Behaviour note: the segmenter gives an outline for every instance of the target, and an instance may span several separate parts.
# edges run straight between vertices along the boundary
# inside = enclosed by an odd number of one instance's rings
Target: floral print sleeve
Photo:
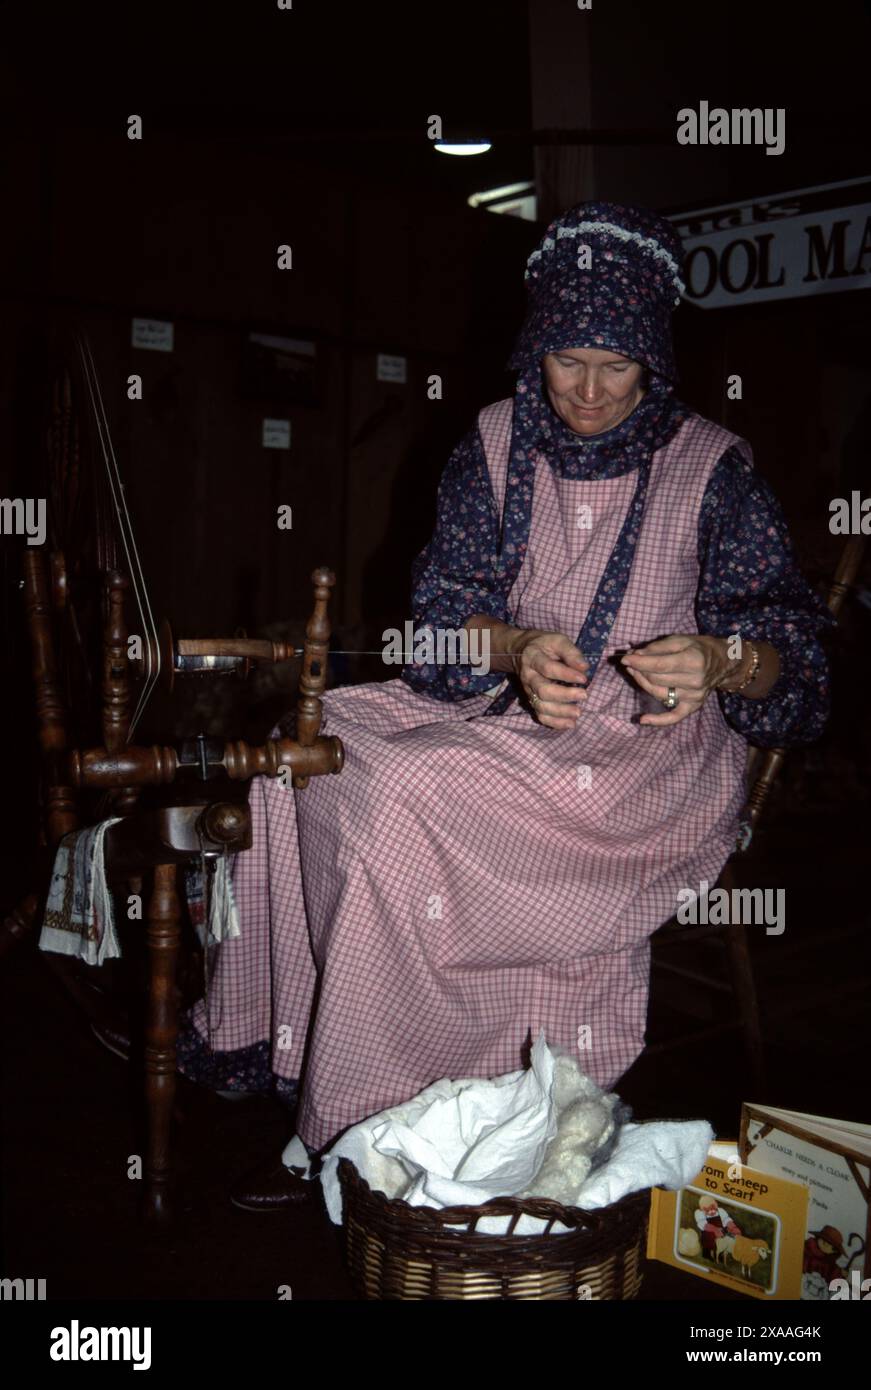
[[[723,637],[732,633],[769,642],[780,655],[780,675],[766,697],[751,700],[739,693],[717,695],[728,723],[752,743],[768,748],[811,742],[820,736],[829,713],[829,669],[819,635],[836,624],[827,607],[809,586],[796,565],[783,512],[772,490],[735,446],[726,451],[711,475],[700,509],[698,551],[701,575],[695,610],[700,632]]]
[[[416,634],[421,629],[462,629],[466,620],[475,613],[485,613],[499,621],[511,621],[503,589],[496,580],[495,561],[498,550],[498,516],[480,434],[475,427],[454,450],[439,484],[436,524],[432,538],[412,565],[412,611]],[[457,700],[495,688],[505,680],[501,673],[475,674],[470,664],[430,662],[405,664],[400,676],[416,691],[444,701]]]

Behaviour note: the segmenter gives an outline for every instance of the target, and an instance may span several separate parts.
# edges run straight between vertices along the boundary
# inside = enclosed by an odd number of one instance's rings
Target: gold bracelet
[[[721,686],[725,693],[738,693],[746,688],[757,676],[761,662],[759,651],[753,642],[747,641],[751,651],[751,663],[747,674],[738,686],[728,689]]]

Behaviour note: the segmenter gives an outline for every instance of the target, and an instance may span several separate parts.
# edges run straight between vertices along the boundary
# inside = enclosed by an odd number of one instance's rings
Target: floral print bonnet
[[[518,370],[498,569],[508,587],[518,575],[528,545],[536,455],[556,466],[568,455],[589,477],[638,470],[638,482],[622,528],[577,640],[593,675],[627,586],[644,507],[652,455],[672,438],[689,412],[673,396],[675,371],[670,318],[684,288],[681,278],[682,244],[670,223],[643,209],[596,201],[578,206],[553,221],[527,263],[528,313],[508,366]],[[553,411],[544,388],[541,359],[549,352],[582,347],[600,348],[626,355],[649,369],[649,389],[635,410],[615,428],[593,437],[575,435]]]

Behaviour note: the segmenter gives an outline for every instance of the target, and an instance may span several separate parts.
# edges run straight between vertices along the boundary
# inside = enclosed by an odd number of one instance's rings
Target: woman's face
[[[548,396],[555,411],[568,427],[580,435],[593,436],[614,428],[632,412],[644,394],[641,383],[643,371],[641,364],[612,351],[590,348],[571,348],[544,355],[543,366]]]

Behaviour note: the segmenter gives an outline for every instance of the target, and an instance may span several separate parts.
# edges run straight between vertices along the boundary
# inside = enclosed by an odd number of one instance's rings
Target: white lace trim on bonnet
[[[676,306],[680,301],[679,296],[685,291],[685,285],[679,275],[679,267],[671,254],[654,239],[642,237],[639,233],[632,232],[616,224],[608,222],[584,221],[572,227],[558,227],[557,232],[557,239],[577,236],[584,232],[597,232],[614,236],[621,240],[635,242],[643,249],[651,252],[655,259],[662,260],[671,272],[673,283],[678,292],[678,298],[674,301]],[[556,242],[555,238],[546,237],[539,248],[533,251],[528,259],[525,279],[529,278],[530,269],[533,263],[545,253],[554,249]]]

